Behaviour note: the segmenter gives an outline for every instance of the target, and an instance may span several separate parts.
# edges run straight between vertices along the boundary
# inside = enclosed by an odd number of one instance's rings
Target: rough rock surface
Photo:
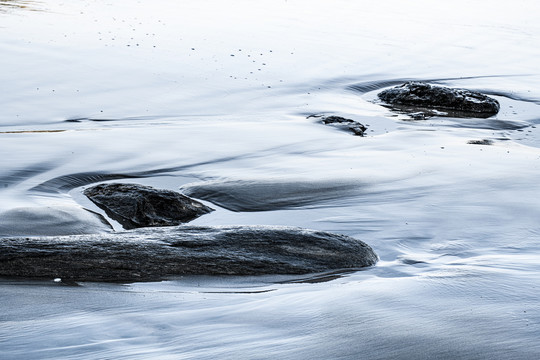
[[[456,89],[419,82],[408,82],[401,85],[379,92],[378,97],[383,101],[392,105],[413,107],[420,108],[428,108],[466,113],[473,113],[477,116],[482,117],[488,117],[498,113],[500,106],[497,100],[489,97],[478,92],[462,89]]]
[[[108,216],[117,221],[126,229],[155,226],[173,226],[188,222],[200,216],[213,211],[213,209],[195,200],[174,191],[158,189],[136,184],[124,184],[113,183],[109,184],[101,184],[87,189],[83,192],[89,199],[106,212]]]
[[[181,226],[163,228],[141,229],[113,234],[106,234],[29,238],[5,238],[0,240],[0,277],[59,278],[70,281],[118,281],[123,282],[160,280],[175,275],[251,275],[274,274],[303,274],[344,269],[354,269],[374,265],[378,259],[373,250],[364,242],[347,236],[318,231],[287,227],[253,226],[204,227]]]

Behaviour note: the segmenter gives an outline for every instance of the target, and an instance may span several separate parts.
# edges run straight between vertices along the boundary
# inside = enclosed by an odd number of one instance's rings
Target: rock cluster
[[[87,189],[83,192],[110,216],[127,228],[139,228],[133,230],[115,233],[105,233],[63,236],[27,237],[14,236],[2,238],[0,242],[0,276],[32,278],[60,278],[64,281],[104,281],[117,282],[154,281],[180,275],[252,275],[275,274],[302,274],[324,272],[332,270],[354,269],[374,265],[378,259],[373,250],[364,242],[347,236],[299,228],[268,226],[225,226],[221,227],[169,226],[189,221],[213,210],[199,202],[173,191],[156,189],[146,186],[131,184],[102,184]]]

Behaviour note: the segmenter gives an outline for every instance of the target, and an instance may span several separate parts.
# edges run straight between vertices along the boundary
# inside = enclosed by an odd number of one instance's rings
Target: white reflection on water
[[[194,192],[218,210],[193,222],[197,224],[268,224],[301,226],[352,235],[369,243],[382,258],[377,267],[322,283],[284,282],[282,278],[186,278],[160,283],[121,285],[87,284],[74,288],[51,282],[5,281],[0,282],[0,349],[5,359],[100,358],[344,358],[534,359],[539,357],[539,213],[539,88],[538,3],[531,1],[501,2],[380,2],[235,1],[221,2],[127,1],[78,1],[66,3],[43,2],[48,12],[0,12],[0,85],[2,89],[0,123],[0,212],[86,206],[98,212],[80,193],[83,186],[100,181],[129,181]],[[501,102],[501,113],[489,119],[433,118],[415,122],[374,102],[379,89],[414,79],[476,89],[495,96]],[[338,114],[369,125],[367,138],[355,137],[305,118],[312,114]],[[59,219],[46,231],[62,233],[70,229]],[[469,145],[470,140],[490,140],[492,145]]]

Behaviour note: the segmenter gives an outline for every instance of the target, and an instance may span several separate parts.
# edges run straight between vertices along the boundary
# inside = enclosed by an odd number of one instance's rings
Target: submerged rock
[[[349,196],[355,196],[364,190],[358,181],[332,180],[277,180],[273,181],[265,180],[216,180],[187,184],[182,187],[181,191],[191,196],[205,200],[229,210],[237,212],[268,211],[291,209],[308,206],[309,207],[324,206],[329,202]]]
[[[104,217],[98,214],[76,206],[57,206],[55,207],[22,207],[16,208],[0,213],[0,237],[7,236],[46,236],[65,235],[88,234],[107,232],[112,230],[111,226]]]
[[[498,113],[500,106],[497,100],[487,96],[478,92],[462,89],[456,89],[419,82],[408,82],[401,85],[382,91],[377,95],[380,99],[390,105],[433,109],[473,114],[479,117],[488,117]]]
[[[322,123],[327,125],[331,125],[339,128],[343,130],[351,132],[355,135],[360,136],[364,136],[364,134],[367,129],[367,127],[360,123],[351,119],[347,119],[339,116],[322,116],[312,115],[309,117],[320,117]]]
[[[199,202],[181,194],[170,190],[157,189],[147,186],[135,184],[123,184],[114,183],[110,184],[101,184],[87,189],[83,192],[89,199],[106,212],[108,216],[117,221],[126,229],[154,226],[173,226],[188,222],[200,216],[213,211],[213,209]]]
[[[287,227],[254,226],[200,227],[180,226],[155,229],[141,229],[113,234],[67,236],[63,237],[21,238],[5,238],[0,241],[0,276],[34,278],[60,278],[64,281],[154,281],[177,275],[252,275],[275,274],[303,274],[342,269],[354,269],[373,265],[378,261],[373,249],[363,242],[347,236],[318,231]]]

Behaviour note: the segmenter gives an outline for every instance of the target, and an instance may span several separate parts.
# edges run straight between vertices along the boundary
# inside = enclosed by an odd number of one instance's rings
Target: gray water
[[[201,225],[257,224],[299,226],[350,235],[369,243],[381,258],[377,266],[360,272],[293,277],[185,277],[157,283],[119,284],[82,283],[75,287],[53,281],[0,280],[0,351],[2,359],[452,359],[536,359],[540,357],[540,226],[540,181],[540,71],[540,41],[539,4],[534,1],[284,1],[216,1],[128,0],[18,1],[0,0],[0,230],[9,236],[110,231],[90,222],[82,208],[101,212],[81,195],[84,187],[102,181],[127,181],[188,192],[218,210],[192,222]],[[499,100],[502,111],[488,119],[437,117],[417,122],[376,102],[377,91],[408,80],[418,80],[481,91]],[[311,114],[341,115],[368,125],[367,137],[358,137],[319,123]],[[490,140],[491,145],[470,144],[470,140]]]

